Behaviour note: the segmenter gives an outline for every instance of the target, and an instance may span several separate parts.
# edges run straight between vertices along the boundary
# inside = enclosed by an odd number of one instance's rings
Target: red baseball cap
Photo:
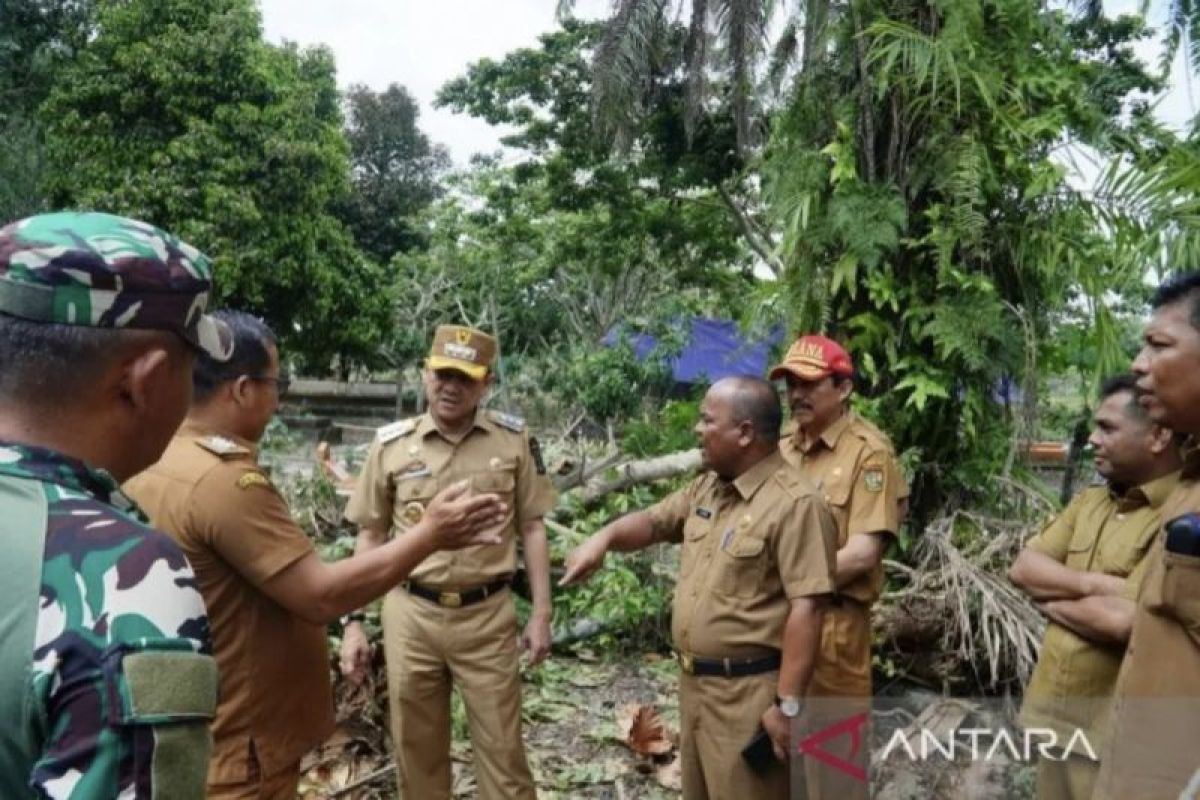
[[[816,335],[806,335],[799,338],[788,350],[782,362],[771,369],[768,377],[772,380],[780,379],[787,372],[805,380],[819,380],[833,374],[853,377],[854,369],[849,353],[838,343],[824,336]]]

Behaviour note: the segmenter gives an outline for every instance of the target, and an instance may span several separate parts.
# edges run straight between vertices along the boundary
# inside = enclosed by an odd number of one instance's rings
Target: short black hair
[[[62,408],[64,401],[77,400],[86,403],[89,392],[113,361],[125,353],[127,346],[138,340],[147,341],[160,333],[140,330],[104,328],[33,321],[0,313],[0,402],[16,405],[36,404],[45,407]]]
[[[233,334],[234,352],[227,362],[219,362],[202,352],[198,355],[193,372],[193,404],[202,404],[209,400],[220,386],[242,376],[261,376],[270,366],[269,345],[277,345],[277,337],[268,325],[258,317],[245,312],[229,310],[218,310],[211,315],[226,324]]]
[[[1106,378],[1102,381],[1099,392],[1099,398],[1102,402],[1115,395],[1126,392],[1130,394],[1130,398],[1127,404],[1127,413],[1131,416],[1143,419],[1147,419],[1147,413],[1145,409],[1138,401],[1138,390],[1136,384],[1137,377],[1131,373],[1120,373]]]
[[[1151,306],[1155,309],[1182,301],[1190,302],[1189,319],[1193,327],[1200,331],[1200,271],[1191,271],[1176,274],[1165,281],[1156,289],[1151,300]]]
[[[732,392],[730,396],[731,408],[735,421],[740,422],[746,420],[750,421],[757,437],[762,440],[770,442],[778,442],[782,423],[782,410],[778,392],[769,381],[755,376],[743,375],[730,378]]]

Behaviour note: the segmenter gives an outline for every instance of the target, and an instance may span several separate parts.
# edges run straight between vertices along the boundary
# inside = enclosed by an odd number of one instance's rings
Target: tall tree
[[[380,263],[385,263],[398,253],[408,252],[425,244],[426,236],[418,218],[421,211],[440,195],[439,179],[450,166],[449,156],[444,146],[432,143],[418,126],[419,105],[402,85],[391,84],[385,91],[377,93],[362,85],[353,85],[346,91],[347,135],[350,147],[352,171],[352,191],[345,205],[342,216],[354,234],[359,246]]]
[[[72,64],[58,73],[41,115],[47,133],[48,189],[54,204],[103,208],[152,221],[211,251],[215,258],[220,301],[265,315],[293,352],[316,366],[326,366],[338,355],[343,363],[375,360],[387,309],[381,295],[383,273],[357,250],[348,231],[332,212],[348,193],[350,171],[331,54],[323,48],[301,51],[292,46],[274,47],[262,41],[260,17],[253,0],[134,0],[102,6],[96,33]]]

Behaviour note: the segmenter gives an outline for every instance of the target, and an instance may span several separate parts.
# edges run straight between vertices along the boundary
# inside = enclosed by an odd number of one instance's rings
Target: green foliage
[[[262,41],[259,14],[251,0],[102,3],[95,33],[74,61],[59,71],[40,113],[47,139],[46,188],[54,205],[104,208],[157,223],[207,251],[216,259],[218,301],[263,314],[279,332],[289,353],[302,356],[309,366],[373,361],[383,326],[382,272],[363,257],[331,210],[349,191],[347,147],[342,134],[332,55],[326,50],[271,46]]]
[[[622,433],[621,443],[623,451],[637,457],[646,457],[677,452],[697,446],[694,428],[699,417],[699,400],[670,400],[646,414],[627,423]]]
[[[1018,0],[947,1],[922,9],[890,0],[859,4],[835,31],[830,49],[796,80],[789,104],[776,120],[765,158],[768,197],[783,235],[782,253],[787,269],[777,289],[784,299],[773,306],[794,329],[826,329],[846,341],[858,361],[870,409],[918,467],[914,482],[914,511],[918,522],[944,506],[980,497],[1009,461],[1014,429],[1030,434],[1040,366],[1047,361],[1094,376],[1124,360],[1125,333],[1110,298],[1135,296],[1140,273],[1121,267],[1103,230],[1093,224],[1087,200],[1069,187],[1056,150],[1071,136],[1107,152],[1138,147],[1158,133],[1140,114],[1121,119],[1128,93],[1158,86],[1128,51],[1147,31],[1139,20],[1081,22]],[[1067,350],[1052,332],[1067,319],[1092,339],[1092,351]],[[995,387],[1015,382],[1025,395],[1019,407],[997,395]]]
[[[549,387],[572,399],[575,406],[585,411],[591,418],[602,421],[610,421],[632,417],[642,411],[647,398],[663,395],[672,382],[670,364],[660,355],[652,355],[644,360],[638,360],[631,346],[626,341],[612,347],[583,346],[570,350],[561,371],[550,380]]]
[[[351,86],[345,93],[347,116],[346,136],[350,146],[353,190],[344,202],[341,216],[352,231],[359,246],[378,263],[386,263],[397,253],[408,252],[425,244],[425,234],[418,214],[440,194],[439,177],[449,168],[450,158],[444,147],[432,144],[418,126],[419,105],[404,87],[392,83],[386,90],[377,93],[362,85]]]
[[[585,647],[643,650],[663,650],[669,647],[670,610],[678,564],[677,548],[668,544],[629,554],[609,553],[603,568],[584,585],[554,592],[554,626],[559,635],[570,634],[580,623],[599,623],[603,632],[586,640]],[[675,488],[672,484],[638,488],[610,495],[601,507],[586,513],[578,505],[567,509],[559,517],[570,522],[578,537],[558,536],[551,538],[551,563],[561,563],[568,552],[605,524],[624,514],[648,507]]]

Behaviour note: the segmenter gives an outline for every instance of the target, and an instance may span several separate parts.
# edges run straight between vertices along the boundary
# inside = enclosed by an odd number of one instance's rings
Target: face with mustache
[[[1132,371],[1138,376],[1137,385],[1140,394],[1140,401],[1153,421],[1181,433],[1200,434],[1200,332],[1191,319],[1193,298],[1185,296],[1178,301],[1161,306],[1155,310],[1144,332],[1144,345],[1133,362]]]
[[[786,393],[792,417],[806,434],[816,437],[841,417],[844,412],[844,405],[852,390],[852,380],[844,379],[839,383],[835,383],[834,376],[828,375],[819,379],[804,379],[790,372],[785,375],[787,391]]]
[[[492,380],[491,373],[484,380],[475,380],[459,370],[451,369],[426,370],[422,371],[426,399],[431,415],[441,428],[454,430],[465,426],[473,418],[484,395]]]

